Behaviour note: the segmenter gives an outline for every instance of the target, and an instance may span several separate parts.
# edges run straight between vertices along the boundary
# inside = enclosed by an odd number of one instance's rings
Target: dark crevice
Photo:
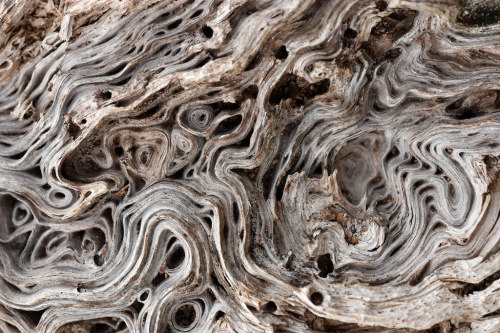
[[[138,315],[142,310],[144,306],[144,304],[143,303],[138,301],[139,300],[137,300],[133,302],[131,306]]]
[[[208,62],[212,60],[212,57],[210,56],[206,56],[208,57],[205,57],[202,61],[197,64],[196,65],[194,68],[200,68],[207,64]]]
[[[245,99],[256,99],[258,95],[259,90],[257,86],[255,85],[251,85],[249,86],[243,90],[242,94],[242,98]]]
[[[207,38],[209,38],[213,37],[213,29],[206,25],[203,25],[201,29],[202,34]]]
[[[30,175],[36,178],[40,179],[44,178],[43,177],[40,166],[36,166],[36,167],[26,170],[25,172]]]
[[[239,223],[240,216],[238,207],[237,203],[233,203],[232,206],[233,216],[233,220],[236,225]]]
[[[269,168],[264,174],[262,178],[262,182],[263,198],[267,200],[273,187],[274,183],[274,179],[275,175],[278,165],[277,163],[271,163],[271,165]]]
[[[213,271],[210,275],[211,281],[215,288],[216,286],[217,290],[225,294],[225,295],[229,294],[227,292],[217,277],[217,276]]]
[[[148,109],[144,112],[135,117],[137,119],[146,119],[151,118],[161,109],[161,105],[158,104],[158,105],[153,106]]]
[[[197,10],[190,16],[190,19],[196,18],[197,17],[203,13],[203,10],[201,9]]]
[[[218,125],[214,132],[214,135],[222,135],[231,133],[239,126],[240,126],[242,120],[242,116],[238,114],[239,115],[232,116],[221,121]]]
[[[113,103],[115,105],[113,106],[120,107],[125,107],[131,104],[132,100],[128,99],[123,99],[119,100]]]
[[[423,280],[427,274],[428,273],[430,264],[428,263],[426,263],[419,271],[409,278],[409,285],[411,286],[415,286],[422,282]]]
[[[177,19],[179,20],[176,20],[168,25],[167,28],[168,30],[172,30],[177,28],[182,22],[182,19]]]
[[[389,257],[391,257],[395,255],[397,253],[398,253],[401,248],[402,248],[403,244],[400,244],[397,246],[390,252]]]
[[[156,287],[166,280],[165,273],[159,273],[153,278],[152,283],[152,284],[155,288]]]
[[[113,150],[116,157],[120,157],[123,156],[124,152],[124,149],[120,146],[118,146],[113,149],[115,150]]]
[[[276,198],[279,202],[282,199],[283,193],[286,183],[286,181],[288,177],[288,175],[284,175],[281,179],[276,189]]]
[[[463,97],[446,106],[445,111],[447,115],[454,119],[459,120],[468,120],[483,115],[484,113],[480,111],[478,107],[470,103],[466,103],[467,98]]]
[[[322,255],[318,257],[317,262],[318,269],[320,270],[319,276],[323,278],[326,278],[329,274],[333,272],[334,268],[333,261],[332,263],[331,255],[328,253]]]
[[[344,33],[342,41],[344,47],[349,47],[354,44],[356,38],[358,34],[356,30],[349,28],[347,28]]]
[[[216,321],[217,321],[225,316],[225,313],[221,311],[217,311],[217,313],[216,313],[214,318],[215,320]]]
[[[184,249],[180,246],[178,246],[169,256],[167,259],[167,264],[166,262],[167,268],[168,268],[172,270],[175,269],[181,265],[184,261],[185,257],[185,253]]]
[[[270,95],[269,101],[271,105],[277,105],[283,100],[290,99],[292,106],[302,106],[308,101],[316,96],[324,94],[329,91],[330,82],[327,78],[317,83],[311,84],[304,79],[293,74],[286,74],[273,90]]]
[[[349,29],[348,27],[344,33],[344,37],[349,39],[353,39],[357,37],[358,34],[357,31],[354,30],[350,28]]]
[[[251,60],[248,64],[244,70],[244,71],[248,71],[254,69],[259,63],[262,57],[263,56],[259,53],[257,53]]]
[[[411,30],[416,16],[418,12],[414,10],[396,8],[389,15],[385,16],[372,28],[369,40],[362,43],[362,49],[373,59],[375,63],[379,63],[385,59],[392,59],[397,55],[398,57],[401,51],[390,51],[394,42]]]
[[[113,94],[109,91],[98,91],[96,95],[97,98],[104,101],[107,100],[111,99],[112,95]]]
[[[388,59],[395,59],[399,57],[400,56],[402,52],[400,48],[396,48],[388,50],[385,56]]]
[[[493,282],[499,279],[500,279],[500,271],[498,271],[487,277],[480,282],[475,284],[471,283],[463,282],[463,287],[455,289],[449,290],[453,293],[463,297],[475,293],[473,292],[482,291],[489,287]]]
[[[282,45],[277,51],[275,55],[276,58],[282,60],[286,59],[288,57],[288,53],[287,49],[285,45]]]
[[[254,313],[257,312],[258,312],[256,308],[254,306],[247,304],[244,305],[248,308],[247,309]]]
[[[245,137],[244,139],[239,142],[239,145],[242,147],[249,147],[250,145],[251,139],[253,135],[254,131],[253,127]]]
[[[385,11],[387,9],[388,5],[386,1],[377,1],[375,5],[377,9],[377,10],[381,11]]]
[[[99,254],[95,254],[94,257],[94,263],[98,266],[102,266],[104,263],[104,259]]]
[[[35,311],[21,310],[17,310],[22,316],[29,324],[33,328],[37,327],[41,319],[41,318],[45,311],[45,309],[43,310]]]
[[[121,72],[127,65],[127,63],[122,63],[124,64],[121,64],[116,67],[115,67],[109,71],[104,74],[104,75],[108,76],[112,76]]]
[[[313,292],[309,297],[311,301],[313,304],[318,306],[322,304],[323,302],[323,295],[319,292]]]
[[[193,305],[189,304],[185,304],[178,308],[174,315],[175,321],[179,326],[184,327],[189,327],[195,321],[196,317],[196,311]]]
[[[277,310],[277,306],[275,302],[271,301],[270,301],[265,304],[264,303],[263,310],[265,312],[271,312],[271,313],[276,311]]]
[[[67,131],[69,135],[72,139],[76,139],[81,133],[81,128],[70,119],[69,118],[66,124],[67,130]]]

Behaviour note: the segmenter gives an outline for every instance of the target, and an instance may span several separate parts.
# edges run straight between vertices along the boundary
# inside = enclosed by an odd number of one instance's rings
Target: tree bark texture
[[[0,332],[500,332],[500,6],[497,1],[443,0],[1,0],[0,5]]]

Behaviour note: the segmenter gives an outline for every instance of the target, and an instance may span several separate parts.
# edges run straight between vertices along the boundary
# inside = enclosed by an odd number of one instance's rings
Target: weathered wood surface
[[[4,0],[0,2],[0,332],[399,332],[430,329],[434,332],[500,332],[500,180],[500,25],[500,9],[495,1],[245,0],[134,1],[130,0]]]

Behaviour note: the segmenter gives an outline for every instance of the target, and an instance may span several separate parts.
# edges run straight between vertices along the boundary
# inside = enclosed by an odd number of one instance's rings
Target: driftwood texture
[[[355,0],[6,0],[0,1],[0,332],[408,332],[500,332],[500,117],[500,10],[496,1],[408,0],[381,1]]]

